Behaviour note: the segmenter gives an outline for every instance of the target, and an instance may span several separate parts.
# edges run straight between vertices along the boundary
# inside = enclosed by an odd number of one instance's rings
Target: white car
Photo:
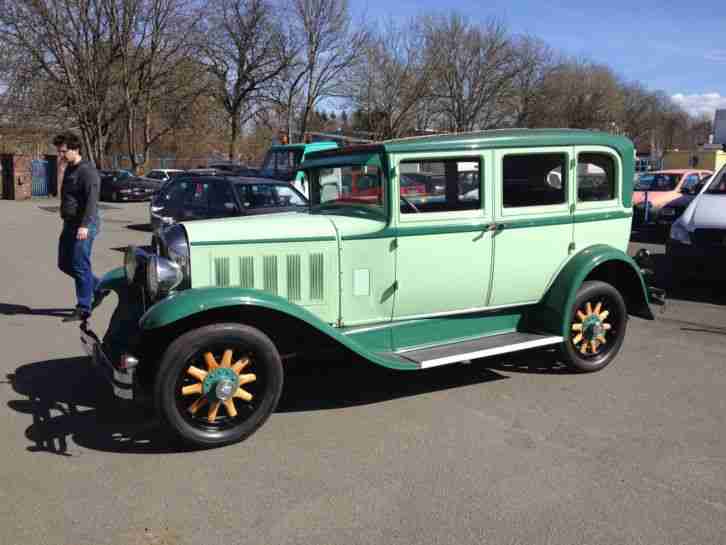
[[[705,184],[698,195],[694,198],[680,217],[672,225],[666,247],[666,252],[673,266],[675,276],[707,270],[723,270],[712,265],[719,263],[726,263],[726,164]]]

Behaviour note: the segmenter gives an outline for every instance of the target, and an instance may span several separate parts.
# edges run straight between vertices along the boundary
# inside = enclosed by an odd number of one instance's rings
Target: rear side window
[[[543,153],[539,154],[512,155],[505,156],[503,160],[503,207],[508,208],[513,208],[560,204],[566,202],[567,188],[567,155],[563,153]]]
[[[439,160],[413,161],[404,161],[400,163],[399,188],[402,214],[475,210],[481,208],[481,162],[479,158],[448,158]]]
[[[616,164],[614,159],[611,155],[603,153],[582,153],[578,155],[577,178],[577,184],[578,202],[588,202],[610,200],[614,199],[616,195]]]

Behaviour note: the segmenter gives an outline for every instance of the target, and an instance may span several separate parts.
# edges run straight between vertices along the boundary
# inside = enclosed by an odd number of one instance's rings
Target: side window
[[[512,155],[503,157],[503,207],[509,208],[561,204],[567,201],[567,155],[563,153],[538,153],[540,154]]]
[[[438,160],[404,161],[400,163],[399,188],[401,201],[400,208],[402,214],[472,210],[481,209],[482,161],[478,158],[448,158]]]
[[[190,185],[188,182],[176,182],[164,189],[161,197],[161,201],[164,206],[171,207],[181,207],[184,203],[185,197]]]
[[[190,207],[200,209],[207,209],[209,204],[210,184],[203,182],[192,182],[188,184],[184,184],[190,186],[186,192],[184,205]]]
[[[577,186],[578,202],[587,202],[611,200],[616,197],[616,162],[611,155],[603,153],[580,153],[578,157],[577,176]]]
[[[250,203],[249,208],[257,209],[262,208],[267,208],[276,206],[273,185],[269,184],[253,184],[247,186],[248,190],[248,202]]]
[[[292,189],[288,187],[280,185],[281,186],[275,186],[276,198],[278,206],[304,206],[306,203],[300,195]]]
[[[227,214],[237,212],[238,209],[229,183],[225,182],[212,184],[209,203],[211,213],[216,214]]]

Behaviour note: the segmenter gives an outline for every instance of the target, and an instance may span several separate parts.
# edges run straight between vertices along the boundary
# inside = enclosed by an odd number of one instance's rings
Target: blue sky
[[[512,32],[537,36],[559,51],[609,65],[626,80],[642,82],[650,90],[663,90],[692,113],[712,113],[715,107],[726,108],[726,3],[713,0],[690,1],[614,0],[595,3],[564,0],[557,2],[540,2],[517,0],[495,0],[487,2],[468,0],[448,0],[444,2],[429,0],[352,0],[351,5],[354,15],[366,14],[369,20],[384,20],[388,18],[403,20],[424,12],[444,13],[454,9],[474,22],[498,17]]]

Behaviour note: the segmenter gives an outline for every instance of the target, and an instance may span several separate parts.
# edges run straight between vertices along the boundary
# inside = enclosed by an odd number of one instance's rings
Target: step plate
[[[478,339],[428,348],[395,352],[398,357],[405,358],[418,364],[421,369],[429,368],[442,365],[529,349],[555,345],[564,341],[563,337],[537,334],[516,332],[491,336]]]

